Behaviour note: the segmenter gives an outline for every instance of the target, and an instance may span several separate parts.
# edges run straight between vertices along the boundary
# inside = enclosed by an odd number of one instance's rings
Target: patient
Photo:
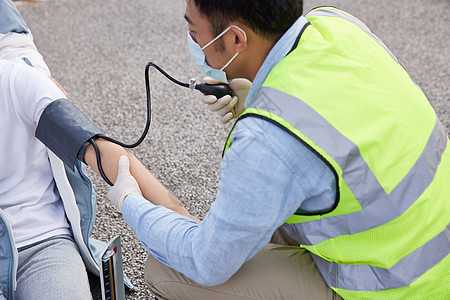
[[[65,93],[50,77],[50,71],[34,45],[30,32],[11,0],[0,0],[0,127],[0,254],[0,299],[91,299],[86,269],[98,275],[98,250],[102,248],[101,242],[89,238],[95,216],[95,198],[91,181],[85,174],[86,164],[97,171],[97,161],[92,145],[85,144],[73,159],[73,165],[66,164],[35,136],[43,112],[55,101],[68,104]],[[164,196],[163,200],[153,203],[167,207],[192,218],[180,202],[159,184],[142,184],[148,182],[156,182],[148,171],[136,158],[123,148],[99,138],[96,142],[100,150],[103,168],[109,179],[114,182],[117,175],[117,163],[120,155],[127,155],[131,163],[131,172],[139,183],[144,197],[152,190]],[[80,113],[65,121],[76,123]],[[66,157],[72,155],[63,149],[61,153]]]

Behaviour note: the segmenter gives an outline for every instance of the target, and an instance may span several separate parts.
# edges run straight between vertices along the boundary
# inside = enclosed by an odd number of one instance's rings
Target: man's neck
[[[276,40],[270,40],[259,38],[258,42],[254,43],[252,47],[248,49],[248,52],[245,58],[245,70],[243,70],[245,74],[245,78],[253,82],[253,81],[257,74],[267,57],[269,53],[276,43]]]

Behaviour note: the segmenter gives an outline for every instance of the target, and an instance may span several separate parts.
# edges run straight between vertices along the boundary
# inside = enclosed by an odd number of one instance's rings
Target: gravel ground
[[[183,18],[185,0],[136,0],[132,1],[118,0],[50,0],[18,6],[34,35],[36,43],[56,78],[69,93],[69,98],[110,136],[129,142],[136,140],[143,128],[145,120],[145,102],[144,68],[147,61],[154,61],[178,79],[187,81],[191,77],[202,78],[187,50],[186,35],[187,27]],[[199,94],[173,85],[158,73],[152,72],[151,79],[153,100],[152,125],[149,135],[142,145],[133,152],[165,186],[183,201],[189,211],[198,218],[203,218],[215,196],[222,148],[230,127],[221,125],[215,115],[210,114],[199,100]],[[333,5],[352,13],[365,22],[385,43],[399,59],[415,81],[423,89],[445,126],[449,129],[450,68],[450,4],[450,0],[430,0],[425,2],[417,0],[317,1],[305,1],[305,11],[319,5]],[[97,175],[90,173],[96,188],[98,201],[97,216],[93,236],[106,241],[118,234],[122,236],[125,268],[126,273],[135,285],[136,290],[127,294],[127,299],[147,299],[152,297],[143,280],[143,267],[148,254],[106,198],[108,187]],[[94,299],[101,299],[97,278],[90,277]]]

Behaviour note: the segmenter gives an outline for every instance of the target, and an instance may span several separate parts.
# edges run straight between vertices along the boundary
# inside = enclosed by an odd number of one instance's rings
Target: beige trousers
[[[283,230],[279,229],[274,235],[269,243],[252,258],[248,261],[225,283],[217,286],[201,286],[180,273],[168,267],[149,255],[145,268],[145,279],[152,293],[161,299],[180,300],[186,299],[205,300],[227,300],[258,299],[277,300],[286,299],[337,300],[342,298],[326,285],[308,252],[294,245],[298,244],[287,236]]]

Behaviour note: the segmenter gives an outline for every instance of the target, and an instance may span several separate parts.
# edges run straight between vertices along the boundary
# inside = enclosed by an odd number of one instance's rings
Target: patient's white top
[[[46,106],[53,101],[65,97],[59,88],[44,74],[22,63],[15,63],[0,59],[0,208],[7,216],[12,226],[13,233],[17,248],[25,246],[56,235],[70,233],[62,202],[56,187],[46,148],[35,136],[35,131],[41,115]]]

